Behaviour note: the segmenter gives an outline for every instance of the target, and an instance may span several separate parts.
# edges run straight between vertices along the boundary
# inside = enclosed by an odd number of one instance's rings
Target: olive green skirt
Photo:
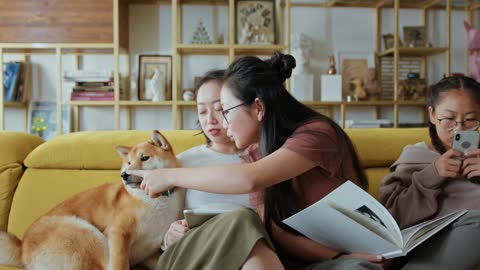
[[[200,226],[192,229],[179,241],[171,246],[161,255],[156,268],[157,270],[176,269],[180,270],[199,269],[217,270],[236,269],[240,269],[246,260],[252,249],[258,240],[263,239],[273,248],[272,243],[266,231],[257,214],[251,209],[244,208],[231,212],[215,216],[204,223]]]

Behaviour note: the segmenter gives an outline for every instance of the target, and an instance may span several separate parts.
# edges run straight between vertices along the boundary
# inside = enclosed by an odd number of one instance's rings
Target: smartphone
[[[468,130],[458,130],[454,132],[452,143],[452,148],[464,153],[468,150],[478,148],[479,144],[480,137],[478,131]]]

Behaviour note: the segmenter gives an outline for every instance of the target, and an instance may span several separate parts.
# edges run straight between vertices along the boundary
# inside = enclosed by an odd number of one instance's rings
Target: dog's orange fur
[[[66,200],[35,221],[26,232],[22,241],[11,235],[0,231],[0,264],[24,267],[32,269],[129,269],[130,265],[142,263],[149,268],[154,268],[163,236],[172,222],[177,219],[183,207],[184,198],[183,190],[178,190],[170,196],[163,196],[157,199],[151,199],[138,189],[141,179],[129,175],[129,183],[105,184],[78,194]],[[178,167],[179,164],[169,143],[157,130],[152,135],[152,141],[139,144],[131,148],[122,146],[116,148],[123,158],[122,172],[132,169],[152,169],[166,167]]]

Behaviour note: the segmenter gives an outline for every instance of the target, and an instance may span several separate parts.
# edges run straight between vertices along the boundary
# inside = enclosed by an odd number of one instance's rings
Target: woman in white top
[[[211,247],[205,246],[204,242],[209,230],[215,230],[214,226],[223,227],[222,222],[212,219],[195,228],[189,233],[190,229],[184,219],[172,223],[165,237],[163,248],[167,250],[161,257],[156,269],[187,269],[181,263],[186,262],[191,269],[200,268],[212,270],[212,266],[195,260],[199,255],[200,250],[193,248],[197,243],[212,254],[216,254],[231,266],[239,265],[244,269],[269,269],[272,265],[275,269],[281,265],[278,258],[271,248],[271,243],[261,226],[258,227],[260,232],[254,235],[250,244],[238,243],[243,246],[234,249],[239,250],[245,250],[228,259],[228,255],[221,254],[229,249],[224,245],[235,245],[230,241],[219,240]],[[239,151],[232,140],[230,140],[223,125],[222,107],[220,103],[220,92],[224,70],[214,70],[206,73],[195,87],[199,124],[207,142],[205,145],[197,146],[179,154],[177,158],[181,161],[182,167],[202,167],[236,163],[240,163]],[[250,208],[249,198],[248,194],[237,195],[212,193],[189,189],[186,193],[186,209],[205,208],[219,208],[225,210],[237,208]],[[221,270],[221,265],[216,263],[215,260],[208,260],[213,264]],[[253,215],[253,220],[256,216],[253,211],[246,211],[246,215]],[[193,247],[185,251],[187,244]],[[169,250],[172,248],[176,249],[176,251]],[[228,176],[224,179],[228,182]],[[238,242],[249,242],[247,241],[234,241]],[[253,222],[262,225],[254,220]]]

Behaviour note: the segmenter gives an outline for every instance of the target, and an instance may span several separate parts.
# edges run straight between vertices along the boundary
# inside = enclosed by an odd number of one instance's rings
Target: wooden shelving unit
[[[464,1],[448,0],[323,0],[318,3],[305,3],[282,0],[277,8],[277,24],[278,44],[262,46],[256,45],[240,45],[235,43],[234,12],[235,0],[85,0],[85,7],[89,8],[88,12],[81,10],[75,10],[79,14],[77,27],[66,24],[53,25],[50,33],[34,31],[25,23],[36,19],[31,17],[32,12],[52,19],[60,17],[67,22],[72,13],[58,11],[74,10],[72,4],[68,0],[53,9],[45,4],[36,4],[34,9],[30,8],[15,11],[15,21],[9,21],[9,17],[1,23],[9,24],[14,33],[0,33],[0,58],[3,62],[4,54],[17,53],[23,55],[27,63],[31,54],[50,54],[56,57],[56,83],[57,124],[58,134],[62,128],[61,105],[68,105],[72,107],[74,132],[79,129],[79,109],[86,107],[110,107],[114,109],[115,129],[120,129],[120,109],[127,112],[126,126],[129,130],[131,126],[131,111],[138,107],[159,107],[172,109],[173,129],[182,129],[183,109],[196,107],[194,101],[182,101],[183,56],[204,55],[225,56],[229,62],[242,55],[270,55],[275,51],[289,51],[291,26],[291,7],[371,8],[376,10],[377,24],[376,57],[394,57],[396,64],[403,56],[410,56],[426,58],[432,55],[445,54],[446,60],[446,74],[450,69],[450,36],[448,35],[447,43],[439,48],[405,48],[395,47],[389,50],[381,51],[380,27],[381,23],[381,11],[385,8],[395,8],[395,35],[398,40],[398,14],[400,9],[423,9],[423,20],[428,29],[428,9],[444,9],[447,13],[446,31],[450,33],[450,11],[455,10],[465,10],[472,22],[473,10],[480,8],[480,0]],[[119,77],[119,57],[123,54],[129,54],[128,45],[128,8],[129,4],[169,4],[172,10],[172,100],[159,102],[143,101],[128,101],[120,100]],[[62,57],[66,54],[73,54],[79,58],[84,54],[106,54],[114,56],[113,68],[114,74],[114,101],[62,101]],[[223,44],[199,45],[185,43],[182,39],[182,28],[183,8],[186,5],[228,6],[228,40]],[[396,99],[388,101],[328,102],[315,101],[303,103],[313,108],[326,108],[331,112],[336,108],[340,108],[343,127],[345,123],[345,114],[348,107],[373,106],[377,108],[394,107],[394,124],[398,127],[398,114],[400,106],[426,106],[424,101],[405,101]],[[0,130],[4,129],[5,110],[9,108],[22,108],[25,112],[25,127],[27,127],[28,103],[5,103],[0,99]],[[28,7],[33,2],[26,0],[16,0],[16,7],[20,7],[19,2]],[[4,94],[3,84],[0,84],[0,97]],[[396,98],[398,90],[398,82],[393,92]],[[86,32],[97,33],[94,35],[81,35]],[[60,31],[68,26],[71,31]],[[3,72],[0,72],[0,81],[3,81]],[[97,16],[91,16],[93,12],[98,12]],[[124,74],[129,82],[129,74]],[[396,74],[395,81],[400,80]],[[128,83],[125,90],[129,92]],[[284,33],[279,29],[286,29]],[[129,59],[126,66],[130,66]]]
[[[451,57],[450,52],[450,32],[451,10],[458,10],[467,11],[471,22],[472,15],[473,10],[480,8],[480,0],[372,0],[327,0],[316,2],[306,2],[286,0],[287,42],[287,47],[289,47],[290,42],[291,7],[341,8],[373,8],[376,12],[376,47],[377,69],[380,63],[379,59],[383,57],[394,57],[394,99],[389,101],[382,101],[338,102],[303,102],[313,108],[324,107],[331,109],[336,107],[340,107],[342,125],[345,126],[345,112],[347,107],[352,106],[376,106],[378,117],[380,107],[393,107],[394,115],[394,127],[399,127],[399,110],[401,106],[414,106],[425,107],[425,101],[406,101],[398,99],[399,77],[399,62],[401,57],[418,57],[422,58],[422,65],[421,77],[428,73],[426,61],[428,57],[440,54],[445,54],[445,74],[450,74]],[[422,10],[422,22],[428,31],[428,10],[445,10],[446,14],[446,22],[445,30],[447,34],[446,44],[441,47],[412,48],[395,46],[394,48],[382,51],[381,24],[382,10],[386,8],[392,8],[394,11],[394,33],[395,39],[394,44],[398,44],[399,34],[399,11],[402,9],[418,9]]]

